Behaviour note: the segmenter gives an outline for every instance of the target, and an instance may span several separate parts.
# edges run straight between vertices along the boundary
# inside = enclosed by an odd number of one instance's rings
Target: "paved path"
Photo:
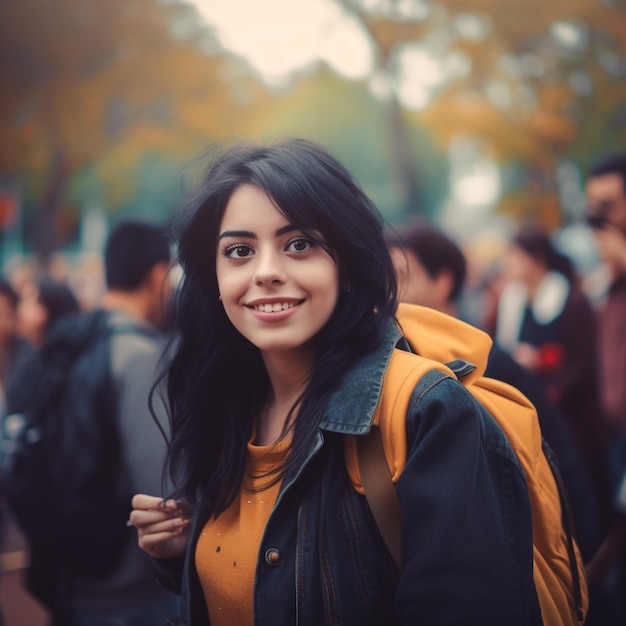
[[[4,512],[4,525],[0,553],[0,610],[4,618],[2,626],[46,626],[48,621],[47,615],[44,610],[25,589],[23,585],[23,578],[27,561],[27,554],[24,541],[8,513]]]

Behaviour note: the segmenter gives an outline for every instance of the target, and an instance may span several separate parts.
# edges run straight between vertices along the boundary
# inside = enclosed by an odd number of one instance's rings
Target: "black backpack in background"
[[[106,311],[97,310],[85,314],[71,315],[60,319],[50,331],[42,347],[25,358],[10,375],[6,392],[6,414],[2,417],[0,448],[0,489],[29,545],[30,565],[26,582],[32,594],[55,614],[71,594],[71,581],[77,575],[97,578],[112,571],[132,534],[125,524],[130,510],[132,493],[121,464],[121,453],[116,412],[117,400],[111,372],[109,339],[112,331]]]

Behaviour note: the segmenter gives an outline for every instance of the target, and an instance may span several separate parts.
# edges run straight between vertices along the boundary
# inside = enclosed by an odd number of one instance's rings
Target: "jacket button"
[[[265,561],[267,565],[271,567],[275,567],[279,565],[281,560],[280,551],[276,548],[269,548],[265,553]]]

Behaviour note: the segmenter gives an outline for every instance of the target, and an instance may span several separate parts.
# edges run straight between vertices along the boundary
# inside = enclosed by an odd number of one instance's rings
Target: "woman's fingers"
[[[184,551],[187,544],[189,533],[189,519],[176,518],[170,520],[139,529],[138,532],[138,546],[151,556],[157,558],[170,558],[180,556]]]
[[[133,496],[132,503],[133,509],[129,518],[129,524],[137,528],[139,547],[155,558],[169,558],[181,555],[185,548],[188,538],[188,528],[190,521],[190,507],[184,502],[141,494]]]
[[[148,510],[156,510],[163,506],[162,502],[163,503],[168,501],[163,499],[162,497],[146,495],[147,494],[136,494],[132,499],[132,505],[133,509]],[[170,502],[176,502],[171,500]]]

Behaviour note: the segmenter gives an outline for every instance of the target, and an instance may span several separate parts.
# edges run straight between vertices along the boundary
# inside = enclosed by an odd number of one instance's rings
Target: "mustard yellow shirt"
[[[212,626],[253,626],[254,621],[253,606],[253,590],[259,547],[264,529],[277,497],[280,483],[267,487],[268,477],[263,475],[283,462],[291,441],[283,441],[269,446],[256,446],[248,443],[248,465],[239,497],[216,519],[208,520],[197,542],[195,558],[197,571],[204,594]]]

